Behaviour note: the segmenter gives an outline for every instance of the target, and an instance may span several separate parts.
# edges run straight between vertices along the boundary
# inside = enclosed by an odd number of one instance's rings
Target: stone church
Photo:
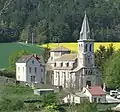
[[[94,52],[94,38],[93,40],[90,36],[90,30],[88,20],[86,14],[85,14],[80,33],[80,36],[78,41],[78,53],[76,54],[70,53],[72,52],[68,49],[63,47],[64,46],[59,46],[55,49],[50,51],[50,56],[48,60],[47,65],[49,69],[48,71],[50,72],[49,77],[47,77],[48,83],[58,87],[61,86],[64,88],[75,88],[79,90],[80,90],[84,87],[89,86],[101,86],[102,84],[101,75],[100,77],[100,72],[96,69],[95,65]]]

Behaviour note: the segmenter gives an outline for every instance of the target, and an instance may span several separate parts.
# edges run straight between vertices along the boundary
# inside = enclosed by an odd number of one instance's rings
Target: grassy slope
[[[8,67],[9,61],[9,56],[13,53],[17,51],[26,50],[30,52],[35,53],[41,55],[42,53],[42,48],[30,45],[26,45],[17,43],[0,43],[0,68],[4,68]]]

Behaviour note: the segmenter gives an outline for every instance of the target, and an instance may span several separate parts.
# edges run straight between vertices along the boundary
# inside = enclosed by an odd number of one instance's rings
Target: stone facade
[[[65,48],[61,46],[59,46],[55,49],[50,52],[50,57],[47,64],[51,66],[53,71],[52,74],[50,74],[52,78],[52,85],[57,86],[61,86],[64,88],[69,88],[67,87],[75,88],[81,90],[83,89],[81,88],[88,86],[86,85],[93,86],[101,86],[102,84],[101,78],[100,76],[100,72],[96,69],[95,65],[94,52],[94,39],[90,38],[90,30],[88,20],[86,14],[85,14],[82,26],[80,33],[80,37],[78,41],[78,54],[71,54],[69,49]]]

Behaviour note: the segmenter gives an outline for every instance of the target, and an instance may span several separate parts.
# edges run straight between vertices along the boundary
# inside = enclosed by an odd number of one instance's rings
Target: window
[[[37,73],[37,67],[35,67],[35,73]]]
[[[32,60],[32,64],[34,64],[34,60]]]
[[[97,102],[97,98],[94,98],[94,102]]]
[[[101,102],[100,99],[101,98],[98,98],[98,102]]]
[[[20,73],[20,67],[18,67],[18,73]]]
[[[53,57],[51,57],[51,60],[53,60]]]
[[[43,69],[41,67],[41,72],[43,72]]]
[[[63,65],[63,63],[61,63],[61,68]]]
[[[31,76],[31,82],[35,82],[35,76]]]
[[[29,67],[29,73],[31,73],[31,67]]]
[[[62,72],[62,76],[64,77],[65,76],[65,72]]]
[[[69,67],[69,63],[66,63],[66,66]]]
[[[56,63],[55,62],[54,67],[56,67]]]
[[[90,64],[90,58],[88,58],[88,64]]]
[[[87,52],[87,47],[88,47],[86,43],[85,46],[84,51]]]
[[[68,74],[68,79],[69,77],[69,72]]]
[[[24,66],[23,68],[23,74],[24,72]]]
[[[85,74],[87,75],[87,70],[85,70]]]
[[[89,49],[90,52],[92,49],[92,44],[90,44]]]
[[[20,76],[18,76],[18,79],[20,79]]]

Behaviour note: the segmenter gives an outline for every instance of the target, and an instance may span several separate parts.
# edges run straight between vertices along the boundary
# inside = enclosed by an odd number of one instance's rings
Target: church
[[[79,39],[77,42],[78,42],[78,53],[71,53],[71,51],[69,49],[65,48],[62,46],[58,46],[57,48],[50,51],[50,56],[48,60],[47,65],[50,69],[49,70],[51,74],[49,74],[49,83],[57,87],[70,88],[75,88],[79,90],[82,90],[83,87],[92,86],[100,86],[102,85],[102,81],[100,73],[97,69],[95,65],[94,50],[94,40],[90,35],[90,30],[87,15],[85,14],[83,21]]]

